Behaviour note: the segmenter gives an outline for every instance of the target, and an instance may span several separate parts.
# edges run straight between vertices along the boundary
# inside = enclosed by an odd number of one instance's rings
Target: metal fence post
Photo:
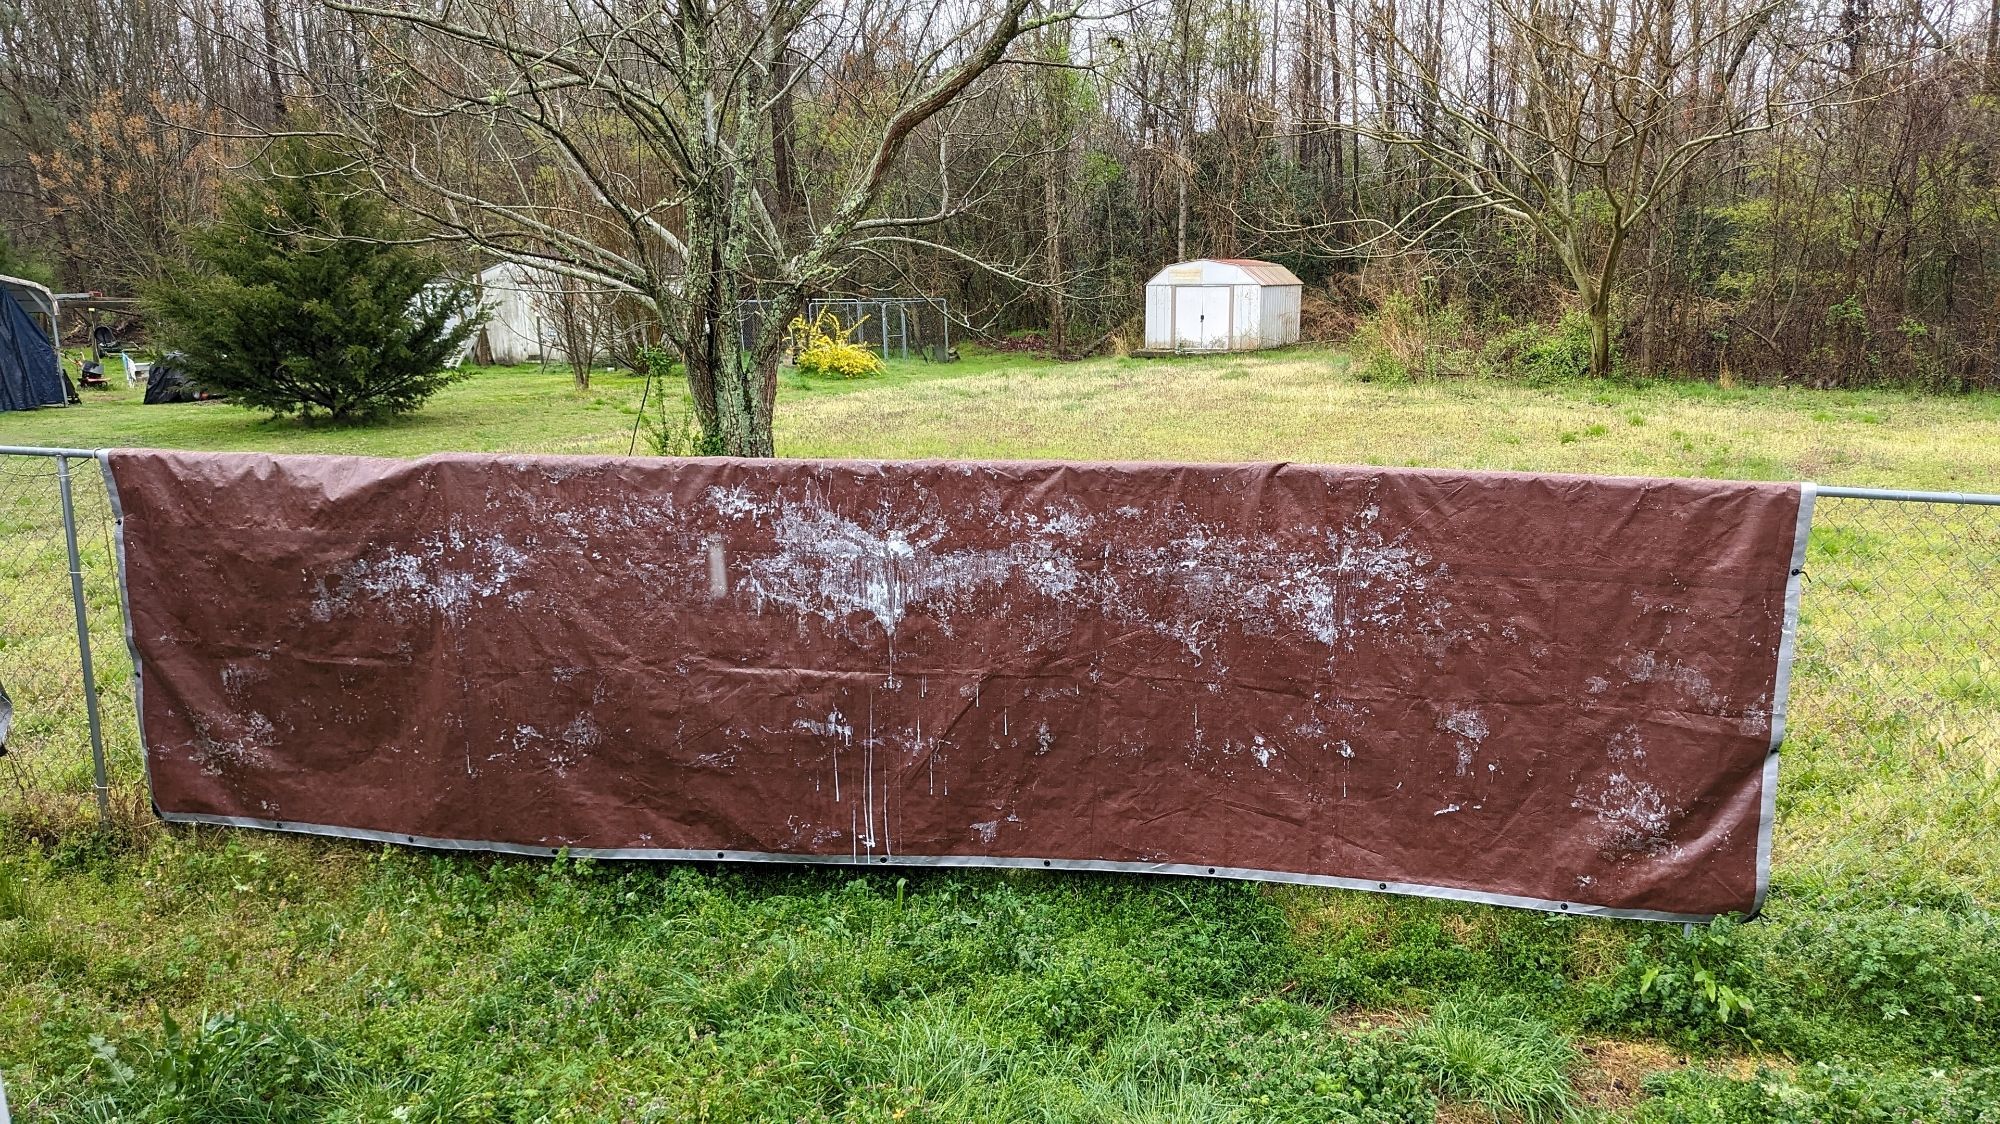
[[[83,686],[92,750],[95,791],[101,821],[108,822],[110,815],[108,777],[94,674],[68,455],[57,455],[56,460],[58,481]]]

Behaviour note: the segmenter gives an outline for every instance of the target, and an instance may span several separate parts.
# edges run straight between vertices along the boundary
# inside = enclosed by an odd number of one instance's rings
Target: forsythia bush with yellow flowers
[[[797,367],[805,373],[845,378],[857,378],[879,373],[883,366],[881,359],[864,344],[856,342],[851,338],[866,319],[844,329],[831,311],[824,311],[810,322],[803,317],[795,318],[788,327],[791,348]]]

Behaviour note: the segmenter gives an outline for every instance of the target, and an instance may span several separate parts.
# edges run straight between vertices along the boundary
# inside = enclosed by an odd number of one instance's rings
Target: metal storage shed
[[[1302,282],[1288,269],[1275,263],[1250,259],[1201,259],[1167,266],[1147,283],[1144,351],[1155,353],[1242,351],[1288,345],[1299,340]]]

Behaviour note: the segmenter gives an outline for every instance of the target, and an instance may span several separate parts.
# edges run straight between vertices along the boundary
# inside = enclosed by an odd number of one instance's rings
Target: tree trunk
[[[796,218],[805,211],[805,191],[798,170],[795,152],[797,127],[792,88],[793,61],[789,53],[781,51],[773,61],[772,83],[779,91],[770,110],[773,178],[777,210],[789,232]]]
[[[1052,349],[1059,360],[1065,355],[1067,329],[1063,282],[1064,263],[1062,197],[1059,178],[1063,171],[1059,156],[1052,156],[1044,186],[1044,205],[1047,229],[1046,275],[1048,284],[1049,322]]]
[[[715,409],[712,417],[697,411],[701,426],[705,453],[741,457],[770,457],[775,455],[770,406],[766,400],[765,384],[775,381],[776,358],[773,354],[765,365],[745,364],[743,354],[732,349],[727,356],[690,356],[686,362],[689,384],[712,386]]]
[[[773,429],[778,363],[787,325],[803,308],[804,294],[788,287],[766,297],[757,322],[747,334],[735,295],[735,279],[717,275],[711,279],[705,322],[694,324],[682,356],[702,435],[703,454],[744,457],[775,457]]]
[[[1610,315],[1608,293],[1590,301],[1587,311],[1591,329],[1592,345],[1590,367],[1590,373],[1593,377],[1602,378],[1610,374],[1612,361]]]
[[[1176,261],[1187,261],[1187,235],[1189,214],[1187,158],[1185,143],[1183,144],[1178,169],[1176,223]]]
[[[272,114],[271,122],[274,127],[281,126],[288,116],[287,98],[280,67],[280,17],[277,0],[262,0],[261,9],[264,38],[264,65]]]

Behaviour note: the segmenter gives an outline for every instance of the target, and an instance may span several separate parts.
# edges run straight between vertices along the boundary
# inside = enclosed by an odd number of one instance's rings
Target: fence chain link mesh
[[[1820,496],[1816,507],[1804,574],[1799,635],[1779,798],[1775,878],[1824,893],[1922,893],[1928,884],[1990,900],[2000,895],[1993,808],[2000,807],[2000,506]],[[14,699],[15,723],[7,757],[0,759],[0,792],[29,822],[53,829],[91,812],[92,767],[55,458],[0,455],[0,682]],[[78,539],[114,806],[135,813],[147,804],[117,583],[112,520],[107,494],[94,461],[71,460]],[[619,451],[595,435],[559,452]]]
[[[63,519],[58,461],[55,457],[0,455],[0,683],[12,700],[14,722],[0,766],[0,787],[30,830],[53,829],[95,813],[94,778],[87,709]],[[72,458],[68,462],[83,585],[104,741],[116,802],[125,807],[145,802],[116,568],[112,513],[102,476],[95,460]]]
[[[1925,882],[1978,888],[1990,900],[2000,888],[2000,872],[1993,869],[2000,791],[2000,506],[1820,496],[1815,508],[1804,574],[1790,728],[1781,765],[1778,874],[1813,880],[1821,890],[1891,888],[1901,897],[1925,891]]]
[[[826,297],[809,300],[798,316],[809,323],[824,315],[832,316],[853,342],[865,345],[885,361],[918,359],[934,362],[951,362],[954,329],[948,300],[931,297]],[[738,346],[749,351],[774,301],[746,300],[739,302],[742,321]]]

